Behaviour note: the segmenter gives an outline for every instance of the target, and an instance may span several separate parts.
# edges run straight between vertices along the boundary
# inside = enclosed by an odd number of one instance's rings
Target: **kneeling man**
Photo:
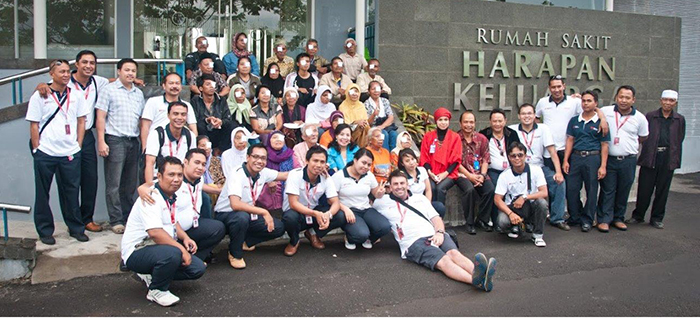
[[[392,230],[401,250],[401,257],[427,267],[433,270],[438,269],[451,279],[472,285],[486,291],[491,291],[493,287],[493,277],[495,273],[496,261],[493,257],[487,261],[483,253],[476,254],[474,263],[460,253],[454,241],[445,232],[444,223],[427,198],[422,194],[414,194],[410,193],[406,175],[398,169],[390,174],[388,181],[391,193],[375,201],[373,206],[378,212],[386,217],[392,225]]]

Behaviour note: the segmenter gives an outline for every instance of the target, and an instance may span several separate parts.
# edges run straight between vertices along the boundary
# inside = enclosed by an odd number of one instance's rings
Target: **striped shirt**
[[[97,102],[95,108],[107,112],[105,133],[113,136],[122,137],[138,137],[140,133],[139,128],[139,123],[140,117],[144,108],[145,100],[142,91],[137,88],[132,84],[132,88],[128,89],[118,80],[104,87],[104,92],[100,92],[100,97]]]

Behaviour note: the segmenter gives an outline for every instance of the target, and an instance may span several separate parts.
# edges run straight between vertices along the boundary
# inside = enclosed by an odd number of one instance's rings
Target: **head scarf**
[[[273,65],[277,66],[277,70],[279,75],[280,68],[277,63],[270,63],[267,68],[267,72],[264,75],[261,80],[262,84],[267,86],[270,88],[271,92],[274,97],[281,97],[284,89],[284,83],[285,79],[281,75],[276,79],[271,79],[269,72]]]
[[[351,101],[350,96],[350,92],[352,89],[356,89],[359,95],[361,91],[358,85],[354,84],[350,84],[347,88],[345,93],[346,97],[344,101],[340,105],[338,109],[343,112],[345,121],[349,124],[358,120],[364,119],[368,119],[368,115],[363,103],[359,99],[355,102]]]
[[[326,85],[320,85],[317,90],[315,101],[306,107],[306,122],[315,124],[319,123],[328,119],[332,113],[336,110],[335,105],[331,102],[324,104],[321,100],[321,96],[327,91],[331,91],[330,87]]]
[[[334,140],[335,138],[335,134],[334,130],[332,126],[332,122],[337,118],[343,118],[344,121],[344,116],[342,112],[338,110],[335,111],[333,111],[329,117],[329,126],[328,130],[330,135]]]
[[[405,148],[401,148],[401,138],[402,136],[406,136],[409,140],[409,142],[413,142],[411,135],[407,131],[403,131],[399,133],[396,138],[396,146],[392,151],[392,153],[394,153],[398,155],[400,151],[404,149]],[[417,158],[420,156],[416,155]]]
[[[241,36],[247,36],[244,32],[240,32],[234,35],[232,46],[232,51],[238,58],[245,57],[249,56],[251,53],[245,49],[243,50],[239,50],[236,45],[238,40]]]
[[[450,120],[452,116],[450,111],[443,107],[439,107],[441,108],[436,109],[434,113],[434,117],[435,121],[442,117],[446,117]]]
[[[274,170],[281,171],[282,165],[291,158],[293,154],[293,150],[284,145],[282,149],[278,150],[273,149],[271,145],[271,140],[274,135],[279,134],[284,138],[285,136],[282,132],[278,131],[274,131],[268,135],[267,143],[266,146],[268,153],[267,167]]]
[[[283,94],[283,105],[282,109],[283,121],[285,123],[291,123],[297,120],[303,120],[301,112],[301,107],[299,104],[299,100],[300,96],[297,88],[293,87],[285,87]],[[289,92],[294,92],[297,97],[297,101],[292,112],[291,116],[290,116],[286,99],[286,97]],[[305,113],[304,116],[305,118]]]
[[[235,93],[236,89],[241,89],[245,91],[244,87],[240,84],[234,84],[231,88],[227,101],[231,116],[234,120],[241,124],[246,123],[250,124],[250,115],[251,105],[248,99],[244,97],[244,101],[241,103],[236,102]]]
[[[222,153],[222,166],[231,167],[229,168],[235,169],[241,166],[245,161],[247,153],[247,147],[242,150],[238,150],[235,146],[235,137],[238,132],[241,131],[244,133],[244,138],[248,138],[250,136],[250,132],[246,128],[242,127],[236,127],[231,133],[231,148],[227,150]]]

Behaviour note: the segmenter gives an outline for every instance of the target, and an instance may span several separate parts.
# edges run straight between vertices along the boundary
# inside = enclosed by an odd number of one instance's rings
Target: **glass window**
[[[605,0],[487,0],[490,1],[496,1],[514,3],[528,4],[539,5],[545,5],[561,7],[568,7],[586,9],[601,10],[605,10]]]

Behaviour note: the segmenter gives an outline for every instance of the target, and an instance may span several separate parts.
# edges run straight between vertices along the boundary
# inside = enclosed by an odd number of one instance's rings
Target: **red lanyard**
[[[166,204],[170,212],[171,219],[171,223],[174,225],[176,223],[175,214],[176,202],[174,202],[173,201],[172,206],[166,198]]]
[[[524,142],[527,148],[530,152],[530,153],[534,153],[532,151],[532,143],[534,142],[535,134],[535,130],[534,128],[529,132],[532,133],[532,137],[528,142],[527,137],[528,133],[527,135],[524,131],[521,131],[522,137],[523,135]],[[500,147],[499,148],[500,150]]]
[[[182,135],[179,140],[178,138],[176,150],[175,154],[177,154],[179,153],[179,149],[181,145],[181,143]],[[172,141],[170,141],[169,144],[169,148],[170,156],[176,156],[173,154],[172,147]],[[188,132],[183,129],[182,133],[186,133]]]
[[[55,94],[52,93],[51,95],[61,111],[62,111],[67,120],[68,118],[68,112],[70,104],[70,90],[67,86],[66,88],[67,92],[64,101],[66,104],[65,111],[62,106],[63,106],[59,101]]]
[[[403,223],[405,216],[407,212],[405,208],[403,209],[403,213],[399,202],[396,202],[397,207],[398,211],[401,216],[400,220],[400,224],[403,225]]]
[[[624,121],[620,124],[619,123],[619,118],[620,114],[617,112],[615,112],[616,118],[615,116],[616,122],[617,131],[619,134],[619,132],[622,127],[628,120],[631,116],[630,115],[626,116],[625,117]]]
[[[258,198],[255,193],[256,192],[255,189],[257,186],[257,182],[254,183],[250,177],[248,180],[250,185],[252,202],[252,205],[256,205],[255,204]]]
[[[86,101],[88,99],[89,91],[90,91],[91,81],[90,82],[89,80],[87,89],[83,90],[83,91],[85,95],[84,97]],[[74,82],[74,87],[75,85],[76,89],[81,90],[77,83]]]
[[[315,198],[315,195],[318,189],[318,186],[316,186],[312,189],[314,189],[313,194],[310,194],[310,192],[309,183],[307,182],[306,181],[305,186],[307,201],[307,208],[311,209],[310,208],[311,202],[311,197],[314,196]]]
[[[198,216],[200,214],[196,207],[199,195],[199,191],[193,191],[189,184],[187,184],[188,189],[191,197],[192,202],[192,206],[194,211],[197,215]],[[195,190],[197,189],[195,185]]]

